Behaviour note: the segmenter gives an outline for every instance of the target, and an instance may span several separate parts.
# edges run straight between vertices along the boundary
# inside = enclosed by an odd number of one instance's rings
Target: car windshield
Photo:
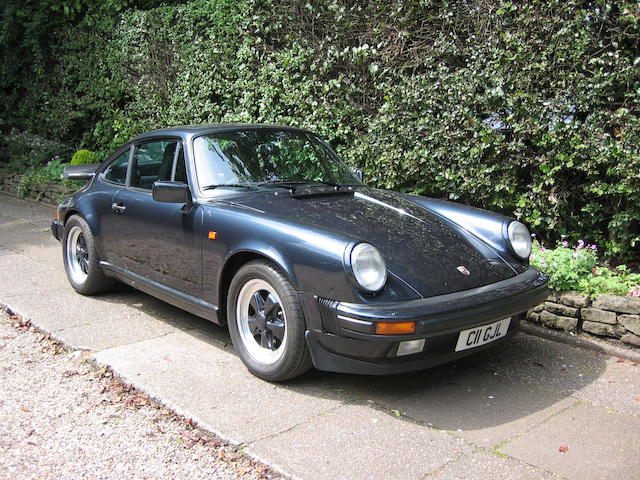
[[[333,151],[317,137],[308,133],[282,130],[257,129],[227,132],[220,132],[198,137],[194,140],[195,165],[199,184],[203,190],[214,189],[218,187],[258,187],[300,185],[355,185],[360,183],[348,167],[341,162]]]

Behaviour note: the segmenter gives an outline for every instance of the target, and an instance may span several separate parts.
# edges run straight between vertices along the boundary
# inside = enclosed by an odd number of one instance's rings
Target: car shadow
[[[606,367],[604,356],[525,334],[519,333],[508,342],[457,361],[429,369],[412,373],[386,376],[349,375],[313,370],[301,378],[281,384],[279,388],[287,389],[307,395],[320,391],[323,398],[363,404],[403,420],[470,436],[482,444],[485,439],[491,446],[517,434],[517,430],[540,422],[574,402],[572,394],[588,386],[602,375]],[[113,294],[101,295],[101,301],[120,303],[123,296],[133,300],[133,307],[207,343],[213,348],[218,348],[237,356],[233,350],[227,328],[189,314],[126,286],[119,284]]]

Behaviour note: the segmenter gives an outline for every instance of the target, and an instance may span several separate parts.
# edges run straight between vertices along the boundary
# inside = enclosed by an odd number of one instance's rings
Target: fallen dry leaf
[[[31,409],[27,407],[23,406],[22,409],[25,412],[31,412]]]
[[[625,359],[621,358],[617,358],[616,361],[618,363],[624,363],[628,365],[635,367],[639,365],[635,362]]]
[[[565,453],[569,451],[569,447],[566,445],[564,444],[559,447],[558,451],[562,453]]]
[[[31,324],[30,320],[25,320],[21,317],[17,315],[11,315],[9,319],[12,327],[19,331],[26,331],[30,329]]]

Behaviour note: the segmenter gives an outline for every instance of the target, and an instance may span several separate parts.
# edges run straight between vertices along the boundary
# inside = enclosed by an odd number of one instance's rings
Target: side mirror
[[[155,201],[170,203],[174,203],[191,204],[192,198],[189,186],[181,182],[161,181],[155,181],[152,187],[152,196]]]
[[[360,169],[354,169],[352,171],[358,180],[362,182],[363,180],[364,175],[362,170]]]
[[[68,165],[64,167],[62,178],[72,180],[87,181],[92,179],[95,174],[96,170],[100,167],[100,164],[81,164],[79,165]]]

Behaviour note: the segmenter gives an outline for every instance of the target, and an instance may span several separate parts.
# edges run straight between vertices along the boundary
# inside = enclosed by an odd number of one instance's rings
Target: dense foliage
[[[552,245],[564,234],[596,243],[619,261],[640,261],[640,8],[638,2],[607,0],[496,1],[492,0],[308,0],[195,0],[186,2],[57,0],[33,1],[6,0],[2,20],[1,112],[6,132],[13,126],[79,148],[89,148],[103,154],[138,132],[174,124],[235,121],[280,123],[307,127],[325,136],[351,165],[363,167],[366,180],[373,185],[456,200],[519,216]]]

